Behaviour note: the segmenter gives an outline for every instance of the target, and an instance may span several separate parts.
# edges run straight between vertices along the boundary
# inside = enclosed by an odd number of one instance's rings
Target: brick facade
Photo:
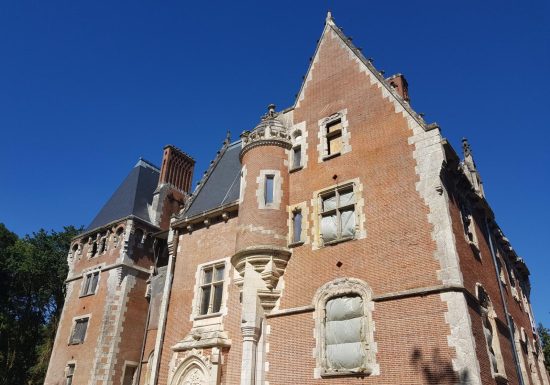
[[[71,267],[67,283],[67,296],[45,384],[63,384],[67,364],[76,363],[73,383],[130,385],[124,381],[124,368],[135,364],[134,384],[152,385],[217,384],[265,385],[274,384],[548,384],[529,302],[529,271],[503,235],[486,200],[469,145],[464,143],[464,160],[459,157],[434,124],[428,124],[410,108],[407,82],[401,74],[385,79],[336,26],[330,15],[294,106],[278,113],[272,105],[257,127],[242,134],[240,142],[226,143],[192,195],[187,194],[194,162],[174,147],[166,146],[149,222],[131,217],[77,237],[69,257]],[[75,316],[91,315],[84,343],[68,345]],[[81,286],[88,269],[102,268],[96,294],[80,297]],[[329,318],[331,299],[361,306]],[[107,236],[107,252],[91,257],[90,247]]]

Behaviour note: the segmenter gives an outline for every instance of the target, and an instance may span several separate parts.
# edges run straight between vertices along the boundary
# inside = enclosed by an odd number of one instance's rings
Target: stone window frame
[[[349,123],[347,119],[347,108],[334,113],[331,115],[318,120],[318,137],[319,141],[317,146],[318,154],[318,163],[346,154],[352,150],[351,141],[351,135],[349,129]],[[338,121],[340,121],[342,126],[341,133],[342,147],[339,153],[329,154],[328,151],[327,128]]]
[[[309,210],[306,202],[300,202],[300,203],[293,205],[288,206],[287,213],[288,211],[288,218],[287,223],[289,231],[288,238],[288,247],[295,247],[310,243],[310,239],[308,233],[308,224]],[[299,210],[302,215],[301,228],[301,232],[300,241],[295,242],[293,238],[294,232],[294,213]]]
[[[366,217],[364,212],[365,202],[363,196],[364,187],[360,182],[360,178],[356,178],[344,181],[313,192],[313,198],[311,201],[311,205],[313,208],[310,220],[313,224],[313,249],[317,249],[337,244],[342,242],[366,238]],[[320,221],[322,206],[321,196],[337,189],[349,187],[348,186],[352,185],[355,197],[354,211],[355,213],[355,235],[351,238],[340,239],[335,241],[331,241],[327,243],[323,242],[321,235],[321,221]]]
[[[74,375],[76,371],[76,361],[72,360],[73,361],[68,361],[65,367],[64,373],[65,377],[65,385],[72,385],[73,383]],[[72,371],[70,370],[72,367]]]
[[[292,147],[290,150],[287,150],[288,154],[288,158],[289,172],[291,173],[299,171],[303,169],[307,168],[308,157],[307,153],[308,145],[307,139],[308,133],[307,133],[305,121],[297,124],[291,127],[289,131],[289,135],[291,139]],[[296,147],[300,147],[301,158],[301,162],[298,167],[294,167],[294,150]]]
[[[122,375],[120,379],[120,384],[123,385],[127,385],[123,383],[125,378],[127,368],[130,367],[134,368],[134,372],[133,377],[131,384],[132,385],[137,385],[138,382],[139,384],[139,380],[136,376],[138,371],[139,362],[125,360],[124,363],[123,368]]]
[[[260,171],[259,175],[256,179],[257,185],[256,195],[259,209],[279,209],[281,204],[283,192],[282,187],[283,182],[280,170],[273,170],[265,169]],[[273,175],[273,202],[266,204],[265,199],[265,190],[266,180],[268,175]]]
[[[72,318],[72,324],[67,343],[69,345],[80,345],[84,344],[88,336],[92,315],[90,314],[83,314],[85,315],[80,315]],[[86,319],[87,321],[86,331],[85,332],[82,340],[78,342],[74,341],[73,336],[74,338],[74,333],[76,332],[76,328],[77,322]]]
[[[221,323],[221,317],[227,314],[228,309],[227,308],[228,294],[230,279],[230,272],[231,268],[230,257],[220,259],[197,265],[195,276],[194,294],[192,304],[192,311],[190,317],[190,321],[193,321],[193,327],[200,326],[205,326],[213,323]],[[201,285],[204,270],[224,263],[224,276],[222,294],[221,306],[219,311],[214,313],[200,314],[200,309],[202,296]]]
[[[82,277],[82,281],[80,293],[79,298],[95,295],[97,292],[100,284],[101,276],[101,267],[95,268],[89,271],[83,272]],[[97,274],[98,278],[94,290],[90,292],[88,284],[88,280],[91,279],[93,280],[93,276]]]
[[[490,363],[491,376],[498,382],[504,384],[508,383],[508,381],[505,370],[505,365],[501,350],[499,334],[496,319],[498,318],[489,295],[482,284],[478,283],[476,285],[476,297],[479,303],[482,326],[483,330],[485,330],[485,323],[488,323],[492,330],[492,338],[490,342],[484,332],[484,336],[487,354],[490,361],[491,356],[490,347],[493,351],[497,366],[496,372],[491,362]]]
[[[316,344],[314,351],[314,355],[316,362],[316,366],[314,370],[314,378],[318,379],[321,378],[345,376],[371,376],[380,374],[380,365],[376,362],[377,344],[374,339],[375,323],[372,317],[372,313],[374,309],[373,294],[371,289],[365,281],[355,278],[348,277],[346,278],[339,278],[329,282],[320,287],[315,294],[313,299],[315,327],[314,333]],[[326,305],[329,300],[336,298],[342,297],[347,295],[360,296],[363,301],[363,310],[362,339],[364,343],[365,354],[363,364],[359,370],[334,370],[327,368],[326,361],[325,324],[326,326]]]
[[[467,242],[477,258],[481,260],[481,255],[475,222],[475,219],[471,210],[464,202],[460,206],[460,216],[464,231],[465,240]]]

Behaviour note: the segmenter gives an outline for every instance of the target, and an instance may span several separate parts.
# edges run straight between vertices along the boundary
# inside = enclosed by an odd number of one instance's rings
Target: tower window
[[[274,200],[274,175],[266,175],[265,178],[265,187],[264,192],[265,204],[272,204]]]
[[[99,271],[97,271],[86,274],[84,284],[82,288],[81,295],[81,296],[85,296],[95,294],[97,288],[99,277]]]
[[[85,338],[88,325],[89,317],[84,317],[86,318],[81,318],[76,320],[74,326],[72,336],[71,334],[70,344],[79,344],[83,343]]]

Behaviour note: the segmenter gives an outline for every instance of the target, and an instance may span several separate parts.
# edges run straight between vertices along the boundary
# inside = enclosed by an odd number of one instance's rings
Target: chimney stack
[[[164,149],[163,157],[159,181],[159,185],[168,184],[180,191],[188,193],[191,189],[194,165],[195,161],[191,157],[172,145],[166,145]]]
[[[398,73],[386,79],[390,84],[404,100],[409,104],[410,100],[408,92],[408,83],[403,74],[399,73]]]

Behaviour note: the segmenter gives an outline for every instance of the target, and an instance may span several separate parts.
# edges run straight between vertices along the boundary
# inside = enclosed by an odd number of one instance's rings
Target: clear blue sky
[[[407,75],[413,108],[426,114],[426,120],[440,123],[444,135],[459,149],[461,136],[469,137],[484,183],[487,196],[506,235],[530,267],[536,318],[550,327],[550,304],[548,246],[550,136],[547,114],[550,110],[550,2],[546,1],[350,1],[204,2],[170,1],[39,1],[7,0],[0,2],[0,220],[21,236],[42,228],[59,229],[68,224],[87,225],[141,155],[159,165],[163,146],[170,143],[185,150],[197,159],[196,180],[219,148],[229,128],[235,139],[241,131],[252,128],[270,102],[282,108],[292,105],[321,32],[327,9],[332,9],[335,20],[386,76],[399,71]]]

